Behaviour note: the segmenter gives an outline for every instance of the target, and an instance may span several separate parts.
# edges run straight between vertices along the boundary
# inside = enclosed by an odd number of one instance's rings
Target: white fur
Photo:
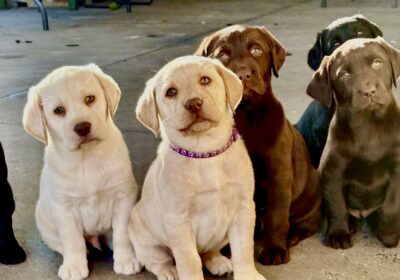
[[[63,263],[59,269],[58,276],[66,280],[84,279],[88,276],[85,239],[96,240],[99,235],[104,235],[114,251],[114,271],[123,274],[133,274],[141,270],[128,236],[127,227],[130,212],[137,198],[137,188],[133,175],[128,150],[121,133],[114,123],[113,118],[120,96],[118,85],[94,64],[86,66],[68,66],[57,69],[51,73],[36,86],[31,88],[28,95],[28,102],[25,107],[23,122],[25,129],[33,136],[46,144],[43,168],[40,183],[40,193],[36,208],[36,220],[38,228],[45,243],[63,256]],[[88,144],[83,142],[83,138],[75,133],[74,128],[76,124],[85,121],[92,123]],[[63,106],[67,112],[63,116],[54,114],[54,109],[59,106]],[[95,101],[89,105],[84,102],[87,95],[95,95]]]
[[[159,126],[163,139],[158,150],[158,156],[149,169],[145,180],[141,199],[132,211],[129,227],[129,235],[134,245],[139,261],[159,279],[172,280],[203,279],[202,262],[212,274],[220,275],[234,272],[234,280],[261,280],[266,279],[256,271],[253,256],[253,236],[255,221],[255,206],[253,201],[254,185],[254,177],[251,162],[242,139],[238,139],[230,148],[218,156],[206,159],[197,159],[187,158],[174,152],[169,145],[171,143],[195,152],[203,152],[216,150],[226,144],[231,135],[233,123],[232,110],[239,103],[243,90],[240,80],[219,62],[208,58],[187,56],[175,59],[164,67],[148,82],[144,93],[140,98],[136,111],[139,120],[156,134]],[[213,120],[209,123],[195,124],[189,132],[183,134],[180,130],[193,122],[193,115],[183,107],[189,99],[198,97],[203,100],[201,116]],[[219,251],[230,242],[232,254],[232,261],[222,256]],[[175,98],[165,97],[165,92],[172,86],[179,90]],[[200,79],[205,76],[211,78],[211,83],[207,85],[200,85]],[[175,258],[176,267],[172,264]]]

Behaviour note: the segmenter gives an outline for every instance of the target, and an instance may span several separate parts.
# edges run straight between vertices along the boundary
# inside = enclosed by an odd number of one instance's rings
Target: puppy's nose
[[[367,97],[374,96],[376,92],[377,88],[376,86],[369,83],[368,83],[363,87],[362,92],[362,94]]]
[[[240,80],[243,81],[250,80],[252,77],[253,71],[250,69],[246,67],[239,69],[236,73]]]
[[[74,130],[78,135],[83,137],[88,135],[90,133],[91,127],[91,123],[87,122],[82,122],[75,125]]]
[[[184,106],[188,111],[192,112],[196,112],[200,110],[202,106],[203,100],[199,98],[192,98],[186,102]]]

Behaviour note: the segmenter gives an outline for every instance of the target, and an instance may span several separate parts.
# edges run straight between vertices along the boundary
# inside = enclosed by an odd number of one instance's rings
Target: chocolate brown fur
[[[286,52],[279,42],[263,27],[232,26],[221,30],[204,39],[196,52],[197,55],[216,57],[227,67],[236,73],[244,84],[244,97],[235,114],[235,121],[239,131],[243,137],[251,158],[255,172],[256,184],[255,199],[257,211],[257,228],[262,234],[262,241],[263,249],[259,257],[259,261],[264,264],[277,264],[289,262],[289,253],[288,248],[295,245],[303,239],[315,233],[320,226],[322,193],[319,187],[319,179],[316,170],[311,166],[308,152],[302,137],[286,119],[281,103],[274,96],[271,86],[271,77],[272,73],[276,76],[286,57]]]
[[[335,102],[336,108],[330,127],[326,146],[322,156],[320,168],[322,185],[327,204],[328,216],[328,228],[325,239],[325,245],[335,248],[348,248],[352,246],[351,235],[353,226],[349,219],[365,217],[372,213],[377,220],[377,237],[386,247],[393,247],[398,244],[400,232],[400,110],[392,92],[392,86],[400,76],[400,52],[389,45],[381,38],[375,39],[356,39],[350,40],[337,49],[331,56],[325,58],[309,85],[307,91],[311,96],[326,104]]]

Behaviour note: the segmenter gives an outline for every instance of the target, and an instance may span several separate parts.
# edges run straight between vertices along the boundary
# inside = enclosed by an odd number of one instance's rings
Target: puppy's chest
[[[344,175],[347,194],[347,202],[350,209],[368,210],[380,206],[383,202],[386,196],[386,190],[394,170],[396,162],[394,155],[387,155],[378,160],[372,162],[359,158],[355,158],[350,161],[345,170]]]
[[[223,187],[219,190],[215,190],[199,193],[193,200],[190,211],[194,231],[196,234],[198,247],[200,251],[206,251],[211,249],[217,247],[226,240],[227,232],[232,221],[237,212],[237,209],[240,204],[239,197],[237,193],[229,189],[233,186],[228,187]]]
[[[200,251],[209,249],[217,246],[225,241],[228,228],[237,212],[238,207],[241,205],[241,186],[240,182],[229,176],[222,176],[216,172],[209,170],[208,176],[205,176],[200,184],[204,187],[194,195],[191,203],[189,212],[191,217],[193,228],[197,238],[198,247]]]
[[[112,224],[112,219],[114,212],[115,204],[118,199],[116,196],[116,194],[109,191],[102,191],[84,198],[79,199],[77,208],[78,214],[81,218],[84,231],[86,235],[95,235],[99,234],[104,233],[110,229]]]

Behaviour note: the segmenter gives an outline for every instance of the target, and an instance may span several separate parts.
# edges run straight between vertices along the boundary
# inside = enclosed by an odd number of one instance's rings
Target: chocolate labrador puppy
[[[227,67],[236,73],[244,85],[244,95],[235,115],[235,122],[240,133],[243,137],[254,167],[256,183],[255,198],[257,213],[257,228],[263,232],[263,249],[258,260],[263,264],[281,264],[289,261],[289,253],[288,248],[295,245],[303,239],[315,233],[319,227],[321,218],[321,213],[320,209],[322,196],[319,185],[319,178],[316,171],[311,165],[308,153],[303,139],[296,129],[291,125],[285,117],[281,103],[274,96],[271,86],[271,79],[272,73],[277,77],[286,56],[286,51],[273,35],[263,27],[234,25],[221,30],[204,39],[195,54],[217,58]]]
[[[353,39],[348,41],[334,51],[332,55],[325,58],[307,88],[307,93],[328,107],[334,100],[336,107],[330,127],[326,146],[322,156],[320,168],[322,185],[326,201],[328,217],[328,228],[325,239],[325,245],[335,248],[345,248],[352,247],[350,217],[363,218],[375,212],[378,218],[377,225],[377,237],[386,247],[393,247],[398,244],[400,233],[400,110],[392,91],[392,86],[400,76],[400,52],[379,37],[375,39]]]
[[[20,247],[14,236],[12,225],[12,215],[15,209],[15,204],[12,192],[11,187],[7,180],[8,172],[3,149],[0,142],[0,210],[0,263],[7,264],[16,264],[24,261],[26,257],[24,250]]]
[[[324,29],[318,33],[314,45],[310,50],[308,54],[308,64],[314,71],[318,68],[324,56],[330,55],[335,49],[348,40],[354,38],[374,38],[378,36],[383,36],[382,32],[376,24],[370,21],[362,15],[355,15],[353,16],[340,18],[334,21]],[[311,161],[314,167],[318,168],[320,160],[326,141],[330,122],[334,112],[334,105],[329,108],[317,101],[313,101],[309,105],[297,124],[295,126],[303,136],[310,153]]]

